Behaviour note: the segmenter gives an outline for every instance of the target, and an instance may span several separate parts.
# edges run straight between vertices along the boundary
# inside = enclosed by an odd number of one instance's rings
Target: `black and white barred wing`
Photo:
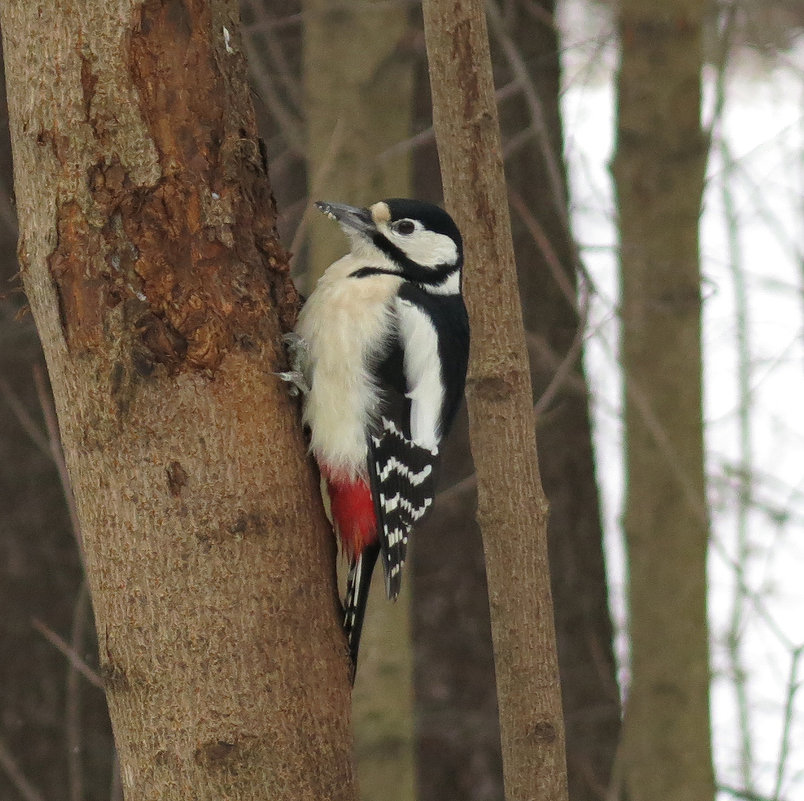
[[[407,437],[391,419],[383,416],[381,429],[377,435],[371,434],[369,448],[372,491],[377,519],[386,589],[389,599],[395,599],[400,591],[409,535],[413,527],[423,520],[432,507],[435,495],[435,469],[438,458],[438,448],[422,447]]]

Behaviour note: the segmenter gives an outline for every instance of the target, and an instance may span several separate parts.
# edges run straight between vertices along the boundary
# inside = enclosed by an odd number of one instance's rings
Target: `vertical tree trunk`
[[[342,201],[357,205],[373,203],[385,197],[409,196],[411,180],[410,155],[378,160],[378,154],[410,136],[413,96],[413,64],[409,38],[409,9],[402,3],[304,0],[304,76],[309,188],[315,199]],[[411,585],[407,579],[397,603],[388,603],[382,580],[373,582],[361,644],[361,660],[353,695],[355,754],[361,797],[367,801],[412,801],[414,794],[412,671],[409,616]],[[346,253],[348,242],[327,219],[315,213],[311,220],[307,283],[310,290],[328,265]]]
[[[620,704],[612,642],[613,632],[609,613],[600,517],[585,377],[581,360],[579,299],[577,293],[577,255],[570,228],[560,109],[560,70],[554,0],[538,0],[544,15],[536,17],[524,2],[501,4],[503,12],[491,10],[492,41],[497,43],[498,86],[516,79],[528,81],[516,96],[500,105],[501,126],[509,141],[530,128],[532,137],[505,160],[510,191],[516,195],[512,224],[525,328],[529,335],[534,396],[540,404],[546,391],[552,395],[536,424],[541,478],[551,508],[548,529],[550,563],[567,745],[567,761],[570,801],[598,801],[609,784],[620,737]]]
[[[624,724],[624,759],[628,795],[635,801],[683,801],[715,797],[710,741],[706,561],[708,521],[705,491],[701,388],[701,308],[698,227],[706,154],[700,123],[701,26],[705,5],[697,0],[678,2],[627,0],[620,6],[621,62],[618,80],[618,140],[614,169],[619,207],[622,296],[622,355],[626,384],[625,410],[627,479],[625,525],[628,552],[632,679]]]
[[[477,0],[459,6],[440,0],[425,0],[423,7],[436,131],[446,200],[465,237],[466,257],[465,290],[473,331],[471,362],[467,391],[472,450],[478,477],[478,516],[486,553],[492,629],[494,643],[506,794],[509,799],[539,798],[548,801],[567,799],[563,723],[547,558],[547,504],[542,491],[538,471],[530,381],[518,295],[483,4]]]
[[[352,799],[347,660],[334,597],[332,540],[318,504],[294,406],[271,372],[281,361],[280,329],[291,321],[296,300],[274,229],[275,216],[245,80],[235,7],[217,0],[121,1],[113,7],[95,0],[36,5],[17,0],[1,5],[24,285],[43,342],[81,524],[105,681],[127,799]]]
[[[413,85],[412,52],[407,38],[408,14],[406,5],[377,0],[356,3],[351,0],[304,0],[304,86],[307,105],[307,142],[309,187],[318,199],[341,200],[355,204],[370,203],[388,196],[389,188],[397,187],[390,196],[399,196],[410,184],[410,160],[405,157],[377,161],[377,156],[389,147],[409,136]],[[344,254],[344,239],[333,235],[331,223],[319,214],[311,218],[310,277],[314,279],[331,263]]]
[[[67,688],[66,678],[72,669],[65,657],[34,628],[31,619],[37,619],[69,642],[73,630],[90,621],[78,600],[84,576],[59,477],[50,453],[33,371],[43,360],[32,316],[19,313],[25,302],[21,293],[0,296],[0,610],[0,721],[0,747],[41,796],[49,801],[73,801],[73,789],[83,789],[87,798],[100,798],[108,793],[114,751],[104,694],[80,677]],[[13,288],[18,268],[15,251],[17,233],[12,204],[11,146],[7,127],[0,129],[0,285]],[[0,798],[17,799],[19,790],[7,769],[0,769]],[[4,74],[0,76],[0,119],[7,120]],[[85,643],[76,645],[82,656],[94,650],[90,624]],[[73,731],[81,746],[78,751],[67,749],[68,731]],[[30,415],[31,427],[23,415]]]

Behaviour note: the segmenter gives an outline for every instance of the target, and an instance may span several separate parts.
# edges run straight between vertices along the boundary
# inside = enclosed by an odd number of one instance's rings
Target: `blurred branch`
[[[43,454],[52,457],[52,453],[49,441],[42,433],[37,424],[29,413],[22,402],[5,379],[0,378],[0,393],[14,414],[23,430],[27,433],[30,438]]]
[[[567,197],[561,173],[550,138],[541,102],[536,91],[521,53],[506,29],[502,14],[496,2],[486,2],[486,10],[489,28],[501,47],[518,86],[522,93],[531,117],[532,125],[535,131],[543,160],[549,176],[549,191],[563,224],[569,229]]]
[[[2,740],[0,740],[0,766],[6,774],[12,784],[25,801],[45,801],[40,794],[27,780],[16,762],[13,758]]]
[[[433,125],[404,140],[397,142],[377,155],[375,159],[378,164],[414,150],[419,147],[435,142],[435,135]],[[515,96],[520,90],[519,83],[516,79],[494,91],[497,105],[510,97]]]
[[[804,646],[800,646],[793,650],[791,657],[790,672],[787,687],[784,710],[784,721],[774,786],[773,801],[782,801],[780,796],[789,757],[793,723],[795,714],[794,703],[796,693],[800,686],[798,678],[798,673],[801,657],[804,652]]]
[[[69,801],[84,801],[84,782],[82,753],[83,745],[81,722],[81,683],[78,679],[82,674],[77,668],[73,660],[69,660],[66,685],[65,726],[69,783]],[[80,585],[73,613],[70,649],[73,654],[79,655],[84,647],[89,597],[85,578]]]
[[[32,627],[36,630],[65,656],[73,667],[91,684],[99,689],[104,690],[104,683],[100,676],[90,667],[86,663],[70,644],[67,642],[40,620],[33,618],[31,622]]]
[[[306,151],[306,138],[304,134],[304,120],[292,109],[285,103],[271,77],[271,71],[267,69],[257,69],[251,68],[250,74],[259,96],[272,116],[283,135],[286,145],[294,151],[297,155],[304,156]],[[261,55],[256,46],[253,36],[243,35],[242,40],[249,64],[253,67],[261,63]]]
[[[275,34],[278,28],[276,25],[264,24],[247,26],[243,30],[244,40],[248,40],[249,62],[256,66],[259,62],[254,43],[255,34],[261,35],[265,43],[265,54],[274,62],[259,71],[263,73],[277,76],[287,92],[290,100],[297,111],[304,108],[303,91],[286,57],[283,49]],[[265,16],[264,12],[260,12],[261,17]]]
[[[292,259],[298,252],[306,235],[312,210],[310,200],[316,198],[320,187],[325,181],[328,173],[336,159],[342,143],[345,126],[343,120],[339,118],[334,127],[328,145],[318,169],[310,181],[310,195],[305,205],[305,209],[294,235],[290,248]]]

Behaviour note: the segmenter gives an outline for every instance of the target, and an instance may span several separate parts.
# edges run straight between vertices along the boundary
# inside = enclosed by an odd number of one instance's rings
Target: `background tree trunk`
[[[632,801],[685,801],[715,797],[710,740],[706,564],[708,520],[705,490],[701,387],[701,309],[698,226],[707,148],[700,127],[701,27],[705,4],[692,0],[670,4],[658,1],[627,0],[621,4],[620,29],[622,50],[618,82],[618,138],[614,169],[619,206],[622,296],[622,358],[626,381],[625,414],[627,479],[625,525],[628,554],[632,675],[624,726],[624,754],[627,791]]]
[[[47,357],[68,465],[79,512],[108,698],[127,800],[197,798],[352,799],[347,659],[334,596],[332,539],[318,504],[294,406],[271,372],[281,362],[280,327],[291,323],[296,300],[274,229],[274,213],[245,80],[235,11],[225,2],[120,3],[117,7],[86,1],[36,7],[22,1],[3,3],[2,13],[23,279]]]
[[[377,156],[410,136],[413,105],[413,52],[410,46],[409,10],[403,3],[306,0],[303,5],[305,111],[307,139],[308,186],[311,200],[334,200],[363,206],[388,197],[408,197],[411,193],[411,161],[409,151],[388,159]],[[412,581],[407,576],[396,604],[387,601],[382,580],[373,581],[361,643],[361,659],[353,694],[353,719],[356,763],[362,800],[413,801],[414,791],[412,664],[409,616]],[[315,211],[311,217],[305,285],[311,290],[325,269],[348,250],[348,241],[331,222]]]
[[[410,158],[400,157],[378,160],[377,156],[391,146],[409,136],[412,107],[413,76],[407,7],[382,0],[372,0],[356,3],[352,0],[304,0],[304,84],[307,113],[308,186],[314,200],[333,199],[354,204],[371,203],[388,196],[390,190],[398,196],[411,185]],[[311,229],[309,278],[312,284],[328,265],[344,254],[344,238],[333,235],[331,222],[318,213],[309,218]]]
[[[548,530],[550,568],[565,724],[570,801],[600,801],[608,788],[620,737],[620,705],[603,552],[603,543],[588,405],[588,392],[582,363],[583,301],[578,295],[578,255],[571,233],[560,107],[560,70],[554,0],[541,0],[537,4],[522,2],[489,5],[489,16],[498,87],[519,80],[519,92],[499,105],[503,136],[509,191],[513,198],[512,227],[524,321],[528,341],[533,392],[540,409],[536,427],[541,479],[550,507]],[[523,131],[531,134],[523,146]],[[534,4],[543,13],[534,14]]]
[[[456,9],[453,3],[425,0],[423,10],[433,98],[433,112],[446,201],[465,237],[466,255],[465,289],[473,330],[472,351],[467,393],[473,455],[478,477],[478,514],[486,556],[498,692],[506,796],[512,800],[537,796],[548,801],[567,799],[564,733],[547,558],[547,506],[539,480],[529,373],[517,288],[483,2],[470,2]]]

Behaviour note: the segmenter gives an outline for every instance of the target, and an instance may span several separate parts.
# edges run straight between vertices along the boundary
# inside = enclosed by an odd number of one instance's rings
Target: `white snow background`
[[[734,50],[727,73],[722,119],[715,125],[701,227],[704,304],[705,422],[712,537],[709,556],[713,737],[720,800],[751,797],[787,801],[804,798],[804,697],[795,691],[804,673],[804,529],[804,179],[804,37],[799,37],[795,48],[771,60],[744,48]],[[560,7],[564,81],[562,105],[574,229],[594,285],[585,360],[592,392],[598,469],[605,519],[608,568],[622,688],[627,698],[626,576],[621,524],[623,485],[621,379],[617,358],[618,347],[616,237],[613,194],[609,167],[614,145],[614,77],[617,55],[613,21],[605,9],[579,0],[564,0]],[[745,298],[749,461],[741,446],[738,344],[739,284],[734,279],[739,268]],[[710,127],[715,111],[716,73],[705,69],[703,126]],[[722,158],[720,143],[725,142],[732,164]],[[741,535],[740,497],[745,508]]]

